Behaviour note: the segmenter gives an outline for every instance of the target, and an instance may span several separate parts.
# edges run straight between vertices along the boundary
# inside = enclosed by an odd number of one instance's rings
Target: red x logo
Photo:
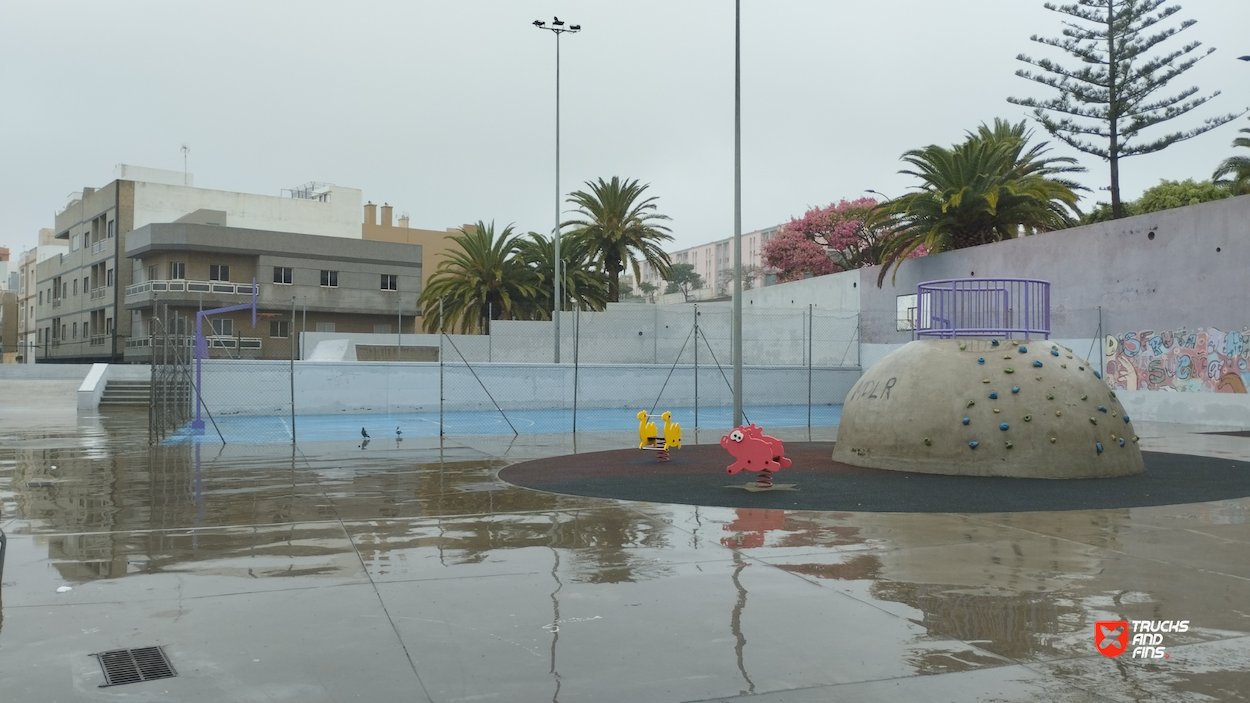
[[[1129,641],[1129,621],[1098,621],[1095,625],[1095,640],[1098,652],[1104,656],[1111,658],[1117,657],[1125,651]]]

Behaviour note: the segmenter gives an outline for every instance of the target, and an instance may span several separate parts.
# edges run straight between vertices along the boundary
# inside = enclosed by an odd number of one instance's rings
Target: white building
[[[697,298],[704,299],[728,295],[732,286],[733,264],[733,238],[727,238],[669,253],[671,264],[686,263],[694,266],[694,271],[701,276],[704,292]],[[756,273],[755,281],[744,281],[744,288],[760,287],[765,284],[764,265],[761,252],[763,244],[780,232],[784,225],[779,225],[742,234],[742,263],[744,271]],[[644,262],[641,267],[642,281],[657,285],[657,296],[663,293],[667,284],[654,269]],[[656,299],[660,302],[682,302],[679,295],[674,301]]]

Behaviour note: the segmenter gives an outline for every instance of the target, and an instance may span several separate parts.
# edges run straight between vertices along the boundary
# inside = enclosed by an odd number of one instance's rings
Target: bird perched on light
[[[564,22],[559,20],[558,17],[553,17],[553,22],[551,23],[555,26],[562,26],[565,24]]]
[[[402,435],[402,431],[398,425],[395,430],[395,433],[397,436]]]
[[[537,27],[542,27],[546,24],[545,21],[535,20],[532,24]]]
[[[580,25],[570,25],[570,29],[574,31],[578,31],[581,29]]]
[[[365,428],[362,427],[361,432],[362,437],[366,439],[369,439],[370,437]]]

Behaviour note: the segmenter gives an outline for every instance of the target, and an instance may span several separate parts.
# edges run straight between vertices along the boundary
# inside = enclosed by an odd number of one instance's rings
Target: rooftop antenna
[[[187,170],[187,162],[190,149],[189,145],[186,143],[182,143],[180,150],[183,156],[184,160],[184,186],[186,186],[188,181]]]

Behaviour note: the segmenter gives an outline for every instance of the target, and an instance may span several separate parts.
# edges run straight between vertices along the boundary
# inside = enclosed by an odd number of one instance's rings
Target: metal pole
[[[402,361],[402,356],[401,352],[402,344],[402,295],[397,290],[397,362]]]
[[[305,294],[303,301],[303,314],[301,334],[299,340],[299,349],[300,357],[302,360],[302,347],[303,337],[307,330],[307,298]]]
[[[489,321],[493,319],[493,303],[488,301],[488,328],[487,332],[488,344],[488,362],[493,361],[493,336],[492,331],[489,326]]]
[[[580,304],[574,308],[575,334],[574,357],[574,377],[573,410],[572,429],[575,436],[577,429],[577,403],[578,399],[579,365],[580,329]]]
[[[698,357],[699,333],[698,305],[694,304],[694,330],[693,334],[694,342],[694,427],[697,432],[698,426],[698,412],[699,408],[698,395]]]
[[[742,311],[741,220],[741,137],[740,110],[741,100],[740,77],[740,0],[735,0],[735,83],[734,128],[734,241],[733,249],[734,265],[733,316],[732,327],[733,383],[733,414],[732,423],[734,427],[742,425],[743,406],[742,391],[743,378],[742,363]]]
[[[296,440],[296,435],[294,375],[295,345],[296,344],[292,343],[290,352],[290,390],[291,412],[291,423],[292,445],[295,446]],[[293,328],[296,311],[296,299],[293,295],[292,300],[292,316],[291,320]]]
[[[813,346],[812,342],[813,328],[813,304],[809,304],[807,337],[808,345],[807,351],[808,371],[808,385],[807,420],[809,432],[811,428],[812,402],[812,373],[813,365],[812,354]]]
[[[561,268],[560,235],[560,116],[559,104],[560,88],[559,74],[560,60],[559,45],[560,33],[556,31],[556,103],[555,107],[556,117],[555,181],[555,221],[553,237],[554,247],[554,296],[553,300],[554,346],[554,363],[560,363],[560,313],[562,306],[561,287],[562,283]]]
[[[444,355],[443,351],[444,325],[444,308],[443,299],[440,298],[439,313],[439,394],[439,420],[440,438],[444,436]]]

